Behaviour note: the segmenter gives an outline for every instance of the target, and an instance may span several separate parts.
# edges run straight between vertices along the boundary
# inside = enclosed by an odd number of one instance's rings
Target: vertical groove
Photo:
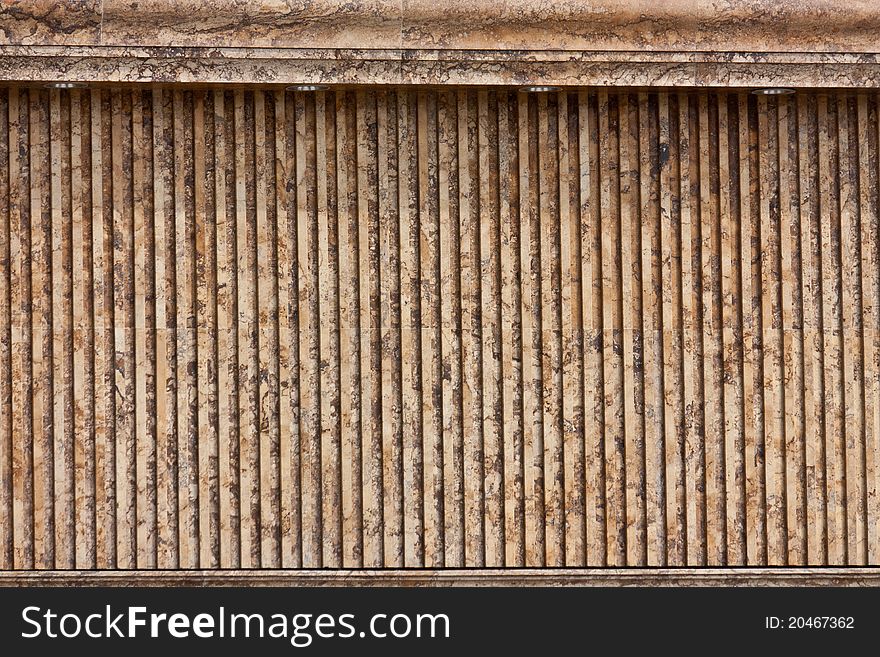
[[[803,258],[802,282],[804,293],[805,354],[810,354],[809,363],[805,363],[804,374],[805,405],[808,410],[806,419],[805,452],[807,515],[812,520],[807,527],[807,563],[827,564],[827,512],[825,488],[825,430],[822,403],[825,399],[823,363],[824,341],[823,335],[820,197],[814,191],[819,184],[818,119],[816,98],[798,98],[798,134],[801,228],[800,241]]]
[[[377,118],[378,140],[379,247],[382,254],[381,285],[382,398],[382,515],[384,522],[383,551],[385,564],[390,567],[401,567],[403,563],[403,533],[401,525],[402,484],[398,476],[402,466],[400,450],[402,438],[400,339],[400,253],[398,212],[399,208],[398,165],[398,93],[390,92],[379,94],[379,113]]]
[[[91,104],[89,95],[79,91],[72,91],[71,97],[71,207],[73,238],[74,380],[74,389],[79,392],[75,397],[75,455],[76,467],[75,518],[77,530],[76,547],[76,568],[96,568],[95,457],[95,333],[93,319],[94,300],[93,289],[93,253],[92,232],[86,222],[92,213],[90,131]]]
[[[858,100],[859,144],[859,206],[861,214],[862,295],[865,398],[864,407],[865,429],[864,447],[865,451],[865,520],[867,527],[866,563],[875,563],[880,556],[877,544],[880,525],[880,491],[878,487],[878,475],[880,468],[880,382],[878,375],[880,353],[878,349],[880,310],[880,256],[878,252],[878,221],[880,213],[880,172],[878,168],[878,150],[880,139],[880,123],[877,119],[877,97],[860,94]]]
[[[234,236],[235,244],[232,268],[237,296],[235,303],[235,345],[238,353],[235,359],[237,389],[235,414],[238,419],[238,436],[237,457],[234,466],[237,479],[236,491],[239,525],[238,538],[240,545],[240,567],[253,567],[251,522],[248,498],[251,474],[248,470],[248,436],[251,430],[250,419],[246,411],[249,379],[247,372],[248,357],[246,353],[247,337],[241,333],[247,330],[248,304],[253,295],[247,286],[246,244],[247,240],[245,178],[244,91],[236,90],[233,97],[234,180],[235,224]]]
[[[626,498],[626,430],[625,407],[631,391],[625,389],[623,354],[623,301],[621,255],[622,249],[620,194],[619,127],[620,106],[618,96],[599,91],[599,161],[602,281],[602,343],[605,394],[604,407],[606,477],[607,558],[609,566],[626,566],[626,527],[627,521]]]
[[[147,255],[153,248],[151,217],[145,208],[148,201],[146,191],[146,158],[152,154],[144,134],[144,94],[136,91],[133,95],[132,118],[132,198],[133,204],[134,290],[135,386],[136,474],[137,496],[136,507],[138,552],[136,562],[138,568],[156,568],[156,461],[156,430],[153,386],[155,381],[153,345],[152,335],[154,316],[152,291],[148,283],[150,263],[155,260]]]
[[[278,491],[280,472],[278,432],[279,428],[279,398],[276,360],[278,352],[276,321],[278,310],[276,285],[277,273],[275,254],[274,205],[270,211],[268,198],[272,176],[270,167],[272,139],[267,139],[267,128],[272,118],[270,113],[274,108],[269,94],[257,91],[254,95],[254,146],[257,277],[257,300],[259,396],[259,495],[261,562],[262,567],[280,567],[280,502]]]
[[[460,195],[458,123],[457,97],[454,92],[439,93],[437,112],[438,148],[438,199],[440,278],[445,293],[442,298],[441,348],[443,368],[446,373],[442,386],[444,451],[444,520],[443,529],[445,548],[443,564],[447,567],[463,567],[465,558],[465,524],[463,442],[464,429],[463,406],[461,314],[461,266]],[[421,325],[421,303],[416,297],[413,321]],[[413,375],[420,371],[424,381],[424,371],[415,367]],[[417,411],[419,419],[422,412],[420,407]],[[429,156],[426,152],[419,157]]]
[[[864,338],[864,380],[865,456],[867,548],[866,563],[875,563],[880,557],[878,544],[880,524],[880,433],[880,348],[880,232],[880,178],[878,150],[880,146],[880,126],[877,97],[860,94],[858,98],[859,146],[859,203],[861,215],[861,240]]]
[[[13,470],[14,454],[12,405],[13,399],[13,384],[12,366],[17,328],[13,326],[12,291],[12,222],[9,158],[10,152],[9,89],[0,92],[0,268],[0,367],[0,406],[4,411],[0,424],[0,527],[3,537],[0,541],[0,569],[11,570],[14,566],[15,522]]]
[[[499,103],[499,204],[502,217],[500,229],[502,275],[502,339],[509,355],[503,359],[504,443],[505,555],[504,565],[522,567],[525,563],[525,506],[523,446],[524,427],[523,418],[522,297],[520,251],[521,247],[519,166],[517,94],[505,90]],[[578,175],[575,184],[580,184]]]
[[[822,306],[824,349],[823,355],[826,409],[825,438],[827,517],[827,545],[829,565],[840,565],[846,563],[847,554],[846,517],[846,482],[844,444],[845,438],[843,397],[841,315],[840,224],[839,188],[840,162],[838,106],[835,97],[822,94],[819,99],[819,139],[820,201],[822,260]]]
[[[227,178],[231,161],[229,148],[230,136],[227,121],[227,105],[225,92],[214,91],[215,198],[217,283],[217,317],[218,441],[220,449],[218,457],[219,474],[220,542],[220,568],[237,567],[240,563],[240,522],[238,496],[238,428],[236,322],[235,251],[235,222],[232,215],[234,208],[228,199],[233,190],[227,187]],[[279,251],[283,241],[279,237]]]
[[[735,94],[725,94],[718,100],[719,170],[719,190],[721,227],[720,265],[722,296],[722,335],[724,390],[724,475],[726,534],[724,564],[730,566],[746,565],[746,547],[744,436],[745,431],[743,362],[744,334],[740,313],[743,301],[742,271],[744,263],[740,255],[742,225],[739,213],[741,206],[737,193],[740,182],[740,145]]]
[[[703,339],[701,326],[703,319],[701,261],[701,234],[699,196],[699,145],[695,140],[698,119],[696,103],[688,93],[680,93],[678,99],[679,167],[681,258],[681,290],[683,321],[683,385],[685,405],[685,462],[687,547],[686,552],[687,566],[706,566],[705,447],[705,398],[703,386]]]
[[[34,536],[35,568],[50,569],[55,566],[54,459],[55,428],[53,409],[54,394],[52,340],[53,305],[51,296],[53,287],[51,211],[47,108],[48,92],[32,88],[28,93],[29,111],[28,154],[30,170],[31,286],[32,337],[33,413],[32,417],[34,474],[33,490],[34,506]]]
[[[806,562],[806,518],[804,492],[805,471],[804,452],[804,414],[803,396],[804,338],[800,278],[802,253],[799,247],[800,223],[796,170],[793,164],[797,157],[797,140],[792,138],[796,122],[792,121],[795,106],[794,99],[781,99],[778,110],[778,141],[781,271],[782,293],[782,357],[784,369],[783,375],[785,432],[785,477],[787,564],[802,565]]]
[[[645,566],[665,566],[668,560],[667,545],[667,512],[665,502],[667,467],[665,458],[666,436],[664,430],[664,415],[663,288],[661,237],[661,200],[658,171],[661,166],[661,156],[658,113],[659,95],[642,92],[638,98],[638,156],[639,206],[638,225],[641,229],[641,277],[642,311],[641,324],[643,340],[645,453],[644,458],[646,498],[646,543]]]
[[[505,400],[503,395],[502,366],[504,355],[501,321],[500,219],[499,212],[498,103],[496,92],[481,90],[478,94],[478,125],[481,180],[481,208],[480,231],[482,315],[482,354],[484,438],[484,487],[485,501],[484,522],[485,544],[485,566],[490,567],[504,566],[504,521],[503,412]],[[559,518],[559,531],[563,532],[563,521]],[[559,468],[563,464],[560,453]]]
[[[294,436],[298,434],[294,420],[294,409],[295,405],[293,371],[295,360],[293,337],[294,331],[294,319],[292,310],[294,301],[293,274],[292,214],[290,210],[290,186],[289,151],[291,134],[287,121],[288,104],[286,93],[278,92],[274,96],[275,122],[274,130],[275,148],[275,196],[274,201],[276,223],[275,230],[275,253],[278,282],[277,333],[278,345],[279,437],[278,442],[279,478],[279,498],[280,565],[286,568],[295,567],[298,562],[298,547],[297,506],[295,499],[292,454]]]
[[[719,171],[718,166],[719,150],[718,99],[701,92],[698,98],[700,215],[701,248],[703,372],[704,405],[705,409],[704,480],[706,503],[706,564],[714,566],[725,565],[726,528],[724,416],[725,410],[723,375],[723,349],[720,266],[718,255],[721,251],[719,205]]]
[[[377,98],[375,93],[359,91],[357,95],[357,171],[358,205],[360,318],[361,368],[361,452],[362,472],[364,567],[379,567],[383,562],[383,524],[381,500],[382,487],[381,344],[380,267],[377,148]]]
[[[50,192],[52,236],[52,257],[51,266],[53,274],[52,297],[53,424],[54,428],[53,447],[55,497],[54,502],[56,559],[55,568],[73,568],[75,564],[74,464],[73,449],[72,328],[72,297],[70,191],[64,172],[70,171],[70,147],[64,140],[70,136],[69,113],[69,95],[53,89],[49,95],[49,130],[51,182]]]
[[[20,374],[13,381],[12,399],[12,432],[18,439],[13,441],[12,465],[13,481],[13,533],[15,544],[13,551],[13,568],[34,569],[33,544],[34,540],[33,499],[33,443],[32,420],[33,409],[29,393],[33,380],[31,365],[32,346],[31,339],[32,315],[30,311],[31,264],[30,249],[30,209],[28,192],[27,163],[21,155],[26,149],[27,129],[27,108],[25,92],[16,87],[11,87],[9,93],[9,144],[10,206],[10,298],[13,329],[13,352],[12,369]]]
[[[458,95],[458,125],[460,196],[461,200],[460,223],[461,311],[464,449],[463,454],[463,477],[465,515],[465,567],[481,567],[485,565],[485,549],[484,440],[482,366],[481,252],[479,239],[481,223],[481,177],[478,141],[477,91],[459,90]]]
[[[558,148],[558,94],[539,97],[538,136],[538,185],[539,203],[541,292],[542,398],[545,411],[544,424],[544,497],[545,501],[546,565],[556,567],[564,565],[565,538],[564,523],[563,419],[561,301],[560,294],[560,236],[558,230],[546,231],[545,225],[559,226],[559,188],[557,183],[559,171]]]
[[[542,374],[541,307],[540,228],[538,174],[538,110],[536,97],[521,94],[519,106],[519,134],[521,249],[520,258],[522,289],[524,415],[525,435],[524,439],[526,540],[526,566],[546,566],[546,549]]]
[[[321,492],[320,483],[321,469],[320,362],[322,358],[320,347],[320,330],[321,326],[317,255],[318,247],[317,151],[315,115],[317,99],[311,96],[298,95],[296,101],[296,169],[298,194],[297,199],[297,228],[299,301],[300,373],[300,422],[301,452],[303,567],[320,567],[322,554],[321,541]]]
[[[321,97],[318,132],[317,161],[320,246],[319,265],[323,265],[319,272],[321,295],[322,330],[320,350],[322,354],[322,422],[322,439],[321,448],[323,468],[322,495],[322,539],[324,547],[322,562],[326,567],[340,567],[342,563],[342,530],[340,441],[341,437],[340,399],[339,235],[337,181],[337,167],[334,155],[337,151],[336,132],[337,113],[335,95],[329,94]]]
[[[362,388],[361,383],[360,305],[359,284],[360,234],[357,155],[357,97],[351,91],[340,96],[337,108],[340,147],[338,151],[340,194],[345,220],[342,230],[344,237],[340,247],[340,286],[341,290],[340,317],[344,330],[341,354],[342,367],[343,433],[342,455],[343,505],[343,533],[348,539],[343,556],[343,565],[350,567],[363,567],[363,509],[361,421]]]
[[[115,471],[116,497],[117,568],[135,568],[136,524],[136,503],[134,470],[136,466],[134,450],[135,438],[135,390],[133,354],[132,288],[133,232],[130,190],[125,172],[130,170],[131,152],[130,129],[130,95],[122,92],[111,92],[112,125],[111,129],[112,189],[112,220],[113,340],[114,348],[113,359],[115,374]]]
[[[422,405],[421,400],[422,379],[421,358],[406,358],[408,354],[421,353],[422,336],[421,325],[421,279],[419,262],[420,226],[422,210],[437,192],[436,181],[432,192],[428,180],[428,146],[434,135],[427,132],[429,101],[424,92],[417,95],[416,107],[412,106],[413,95],[400,95],[398,114],[400,142],[399,215],[398,235],[400,250],[401,375],[402,433],[402,490],[404,537],[403,566],[417,567],[425,565],[423,483]],[[446,533],[442,516],[435,519],[435,534]],[[417,125],[413,124],[413,112],[417,113]],[[437,169],[442,170],[443,164],[435,161]]]
[[[154,221],[156,313],[157,446],[157,474],[159,531],[158,536],[159,551],[157,565],[161,568],[177,568],[179,563],[178,541],[176,435],[175,363],[176,327],[175,295],[169,292],[174,289],[172,275],[174,270],[172,216],[169,210],[170,202],[167,172],[171,169],[168,135],[168,94],[154,89],[152,101],[153,115],[153,151],[155,160],[153,182],[153,198]]]
[[[785,518],[785,434],[784,419],[785,411],[781,390],[783,373],[782,366],[781,322],[779,265],[780,259],[779,194],[778,162],[771,157],[778,147],[776,113],[776,102],[761,96],[758,100],[758,119],[759,175],[761,254],[761,344],[763,353],[764,425],[768,565],[787,565],[787,552]]]
[[[584,432],[583,380],[580,375],[583,367],[583,350],[581,246],[581,234],[579,206],[578,143],[577,110],[569,104],[576,101],[576,96],[564,92],[559,95],[558,115],[559,195],[561,316],[562,334],[562,363],[563,477],[565,494],[563,504],[565,516],[564,565],[576,567],[585,565],[586,531],[585,513]],[[513,395],[508,387],[505,391],[505,405],[511,405]],[[502,290],[511,282],[503,281]]]
[[[196,318],[195,301],[194,215],[192,96],[191,92],[175,90],[173,94],[173,153],[176,175],[173,195],[175,227],[175,285],[179,298],[176,307],[177,345],[177,433],[180,495],[178,499],[180,568],[199,568],[198,537],[198,424]]]
[[[646,566],[646,517],[645,438],[644,355],[645,335],[642,329],[643,305],[641,282],[642,278],[639,209],[640,202],[638,146],[639,140],[638,101],[631,94],[621,94],[619,110],[620,134],[620,191],[621,285],[623,312],[622,334],[624,361],[623,377],[626,397],[624,401],[625,449],[626,566]]]
[[[764,565],[766,561],[766,514],[763,471],[764,455],[763,437],[761,433],[763,384],[759,385],[761,366],[759,359],[761,355],[760,314],[755,308],[760,302],[760,289],[755,269],[760,267],[760,227],[755,189],[757,148],[754,139],[752,107],[749,96],[740,93],[738,110],[740,155],[739,189],[741,233],[740,253],[742,286],[741,307],[743,334],[743,363],[745,436],[747,531],[747,565]]]
[[[284,223],[279,223],[278,243],[279,302],[281,309],[279,335],[281,365],[286,367],[280,374],[280,387],[287,387],[281,413],[281,424],[289,426],[289,431],[282,435],[281,456],[285,463],[282,469],[282,521],[290,533],[282,535],[282,560],[290,567],[302,567],[302,522],[300,432],[299,338],[298,259],[297,247],[298,209],[296,150],[297,139],[295,99],[290,93],[281,97],[284,103],[277,108],[283,124],[279,145],[283,145],[283,150],[279,150],[284,173],[282,180],[285,192],[280,200],[283,204],[279,218],[286,216]]]
[[[857,171],[859,154],[858,132],[859,128],[856,99],[842,93],[838,100],[840,152],[840,186],[842,295],[843,309],[842,324],[844,381],[845,437],[845,461],[847,532],[847,564],[866,565],[867,548],[866,544],[864,458],[865,424],[863,398],[863,367],[864,363],[863,342],[863,292],[861,282],[861,217]]]
[[[441,297],[443,293],[441,286],[440,208],[438,195],[432,192],[432,183],[436,187],[437,174],[430,163],[438,158],[433,139],[429,139],[419,165],[421,179],[425,181],[419,212],[419,269],[422,293],[420,304],[421,317],[419,327],[423,328],[420,344],[422,357],[422,463],[423,485],[421,493],[423,507],[425,562],[425,566],[438,567],[443,566],[445,551],[445,502],[446,486],[444,478],[445,459],[443,436],[444,418],[443,379],[443,347]],[[425,122],[430,122],[431,112]]]
[[[422,376],[421,359],[406,359],[405,354],[420,353],[423,342],[421,315],[421,273],[420,260],[421,220],[427,213],[429,203],[437,208],[437,184],[435,178],[433,188],[429,180],[429,147],[434,146],[434,174],[442,167],[436,158],[436,113],[433,134],[428,131],[432,98],[423,93],[416,94],[406,93],[398,97],[399,166],[398,211],[397,237],[400,250],[399,275],[401,342],[401,416],[402,420],[401,456],[403,531],[403,566],[425,566],[425,547],[423,539],[426,533],[424,495],[424,452],[422,431]],[[432,561],[437,557],[437,542],[445,535],[444,512],[438,516],[431,514],[430,519],[433,528]],[[446,502],[442,497],[434,502],[443,510]],[[439,475],[442,486],[445,474],[441,469]]]
[[[678,160],[677,100],[673,95],[662,93],[659,100],[660,178],[661,200],[661,229],[663,320],[665,455],[666,466],[667,565],[682,566],[686,564],[686,523],[684,453],[684,399],[682,395],[682,375],[680,366],[682,357],[681,270],[681,245],[679,232],[680,212],[679,194],[677,190]]]
[[[101,322],[102,344],[102,397],[103,409],[102,422],[105,426],[102,454],[102,483],[104,503],[103,529],[106,567],[118,567],[118,546],[117,435],[115,361],[115,256],[113,202],[112,147],[112,97],[109,91],[99,92],[96,100],[100,107],[93,146],[93,156],[97,150],[103,154],[101,158],[92,157],[101,169],[96,176],[100,178],[100,185],[96,185],[96,193],[100,198],[101,215],[97,219],[101,225],[100,242],[101,257],[99,264],[101,271],[100,286],[96,292],[102,296],[102,315]]]
[[[585,436],[587,527],[587,565],[595,567],[608,565],[606,539],[608,533],[606,513],[604,409],[602,288],[602,231],[598,192],[601,187],[599,161],[599,128],[596,96],[581,91],[579,98],[580,157],[581,161],[580,176],[582,253],[586,255],[583,291],[584,325],[585,335],[584,346]],[[520,239],[526,243],[530,237],[524,230]],[[523,350],[532,347],[523,341]]]
[[[214,243],[217,223],[212,200],[215,186],[209,184],[209,175],[213,175],[213,158],[207,159],[213,140],[213,131],[208,128],[213,119],[209,94],[194,91],[193,110],[193,136],[195,239],[195,295],[197,368],[198,442],[198,562],[201,567],[219,567],[218,498],[219,475],[217,470],[219,445],[217,427],[216,356],[215,351],[217,323],[215,247]]]

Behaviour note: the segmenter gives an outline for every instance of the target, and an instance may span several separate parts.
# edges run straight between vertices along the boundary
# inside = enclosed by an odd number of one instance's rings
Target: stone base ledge
[[[126,587],[246,586],[301,587],[330,586],[437,586],[489,587],[494,586],[540,587],[577,586],[687,587],[870,586],[880,586],[880,567],[864,567],[778,568],[623,568],[477,569],[288,570],[181,570],[131,571],[117,570],[95,571],[0,571],[0,586],[15,587],[117,586]]]

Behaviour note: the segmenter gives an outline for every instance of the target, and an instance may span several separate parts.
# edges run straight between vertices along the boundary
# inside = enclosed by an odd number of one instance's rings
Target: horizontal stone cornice
[[[0,7],[0,80],[108,82],[406,84],[538,84],[644,86],[730,86],[875,87],[880,85],[880,3],[870,0],[467,0],[262,0],[11,0]]]
[[[585,86],[675,87],[683,86],[746,87],[776,86],[880,88],[880,54],[852,53],[632,51],[486,50],[370,48],[267,48],[225,47],[0,45],[0,81],[49,82],[61,80],[88,83],[178,83],[286,85],[306,83],[345,84],[511,85],[542,84]]]

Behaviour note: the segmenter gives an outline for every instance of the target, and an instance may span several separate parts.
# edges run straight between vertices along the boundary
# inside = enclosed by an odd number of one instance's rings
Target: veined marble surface
[[[564,0],[260,0],[7,0],[0,11],[0,42],[7,44],[206,46],[211,47],[441,48],[446,49],[712,51],[877,52],[880,6],[875,0]]]
[[[265,0],[258,2],[238,0],[6,0],[0,9],[0,79],[8,81],[173,82],[296,84],[304,81],[338,84],[527,84],[660,86],[738,86],[875,87],[880,85],[880,4],[873,0],[552,0]]]

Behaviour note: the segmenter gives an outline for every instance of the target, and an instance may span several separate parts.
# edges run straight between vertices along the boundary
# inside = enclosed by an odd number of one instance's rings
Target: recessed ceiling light
[[[558,86],[544,85],[528,85],[520,88],[520,91],[525,92],[532,93],[536,93],[555,92],[560,91],[561,88]]]
[[[795,90],[791,88],[775,87],[767,88],[755,89],[750,93],[757,95],[790,95],[795,93]]]
[[[318,84],[299,84],[293,85],[287,87],[288,90],[293,91],[310,92],[327,90],[329,88],[328,85]]]
[[[85,88],[88,86],[85,84],[80,82],[62,81],[54,81],[56,82],[51,82],[46,85],[50,88],[59,89],[72,89]]]

